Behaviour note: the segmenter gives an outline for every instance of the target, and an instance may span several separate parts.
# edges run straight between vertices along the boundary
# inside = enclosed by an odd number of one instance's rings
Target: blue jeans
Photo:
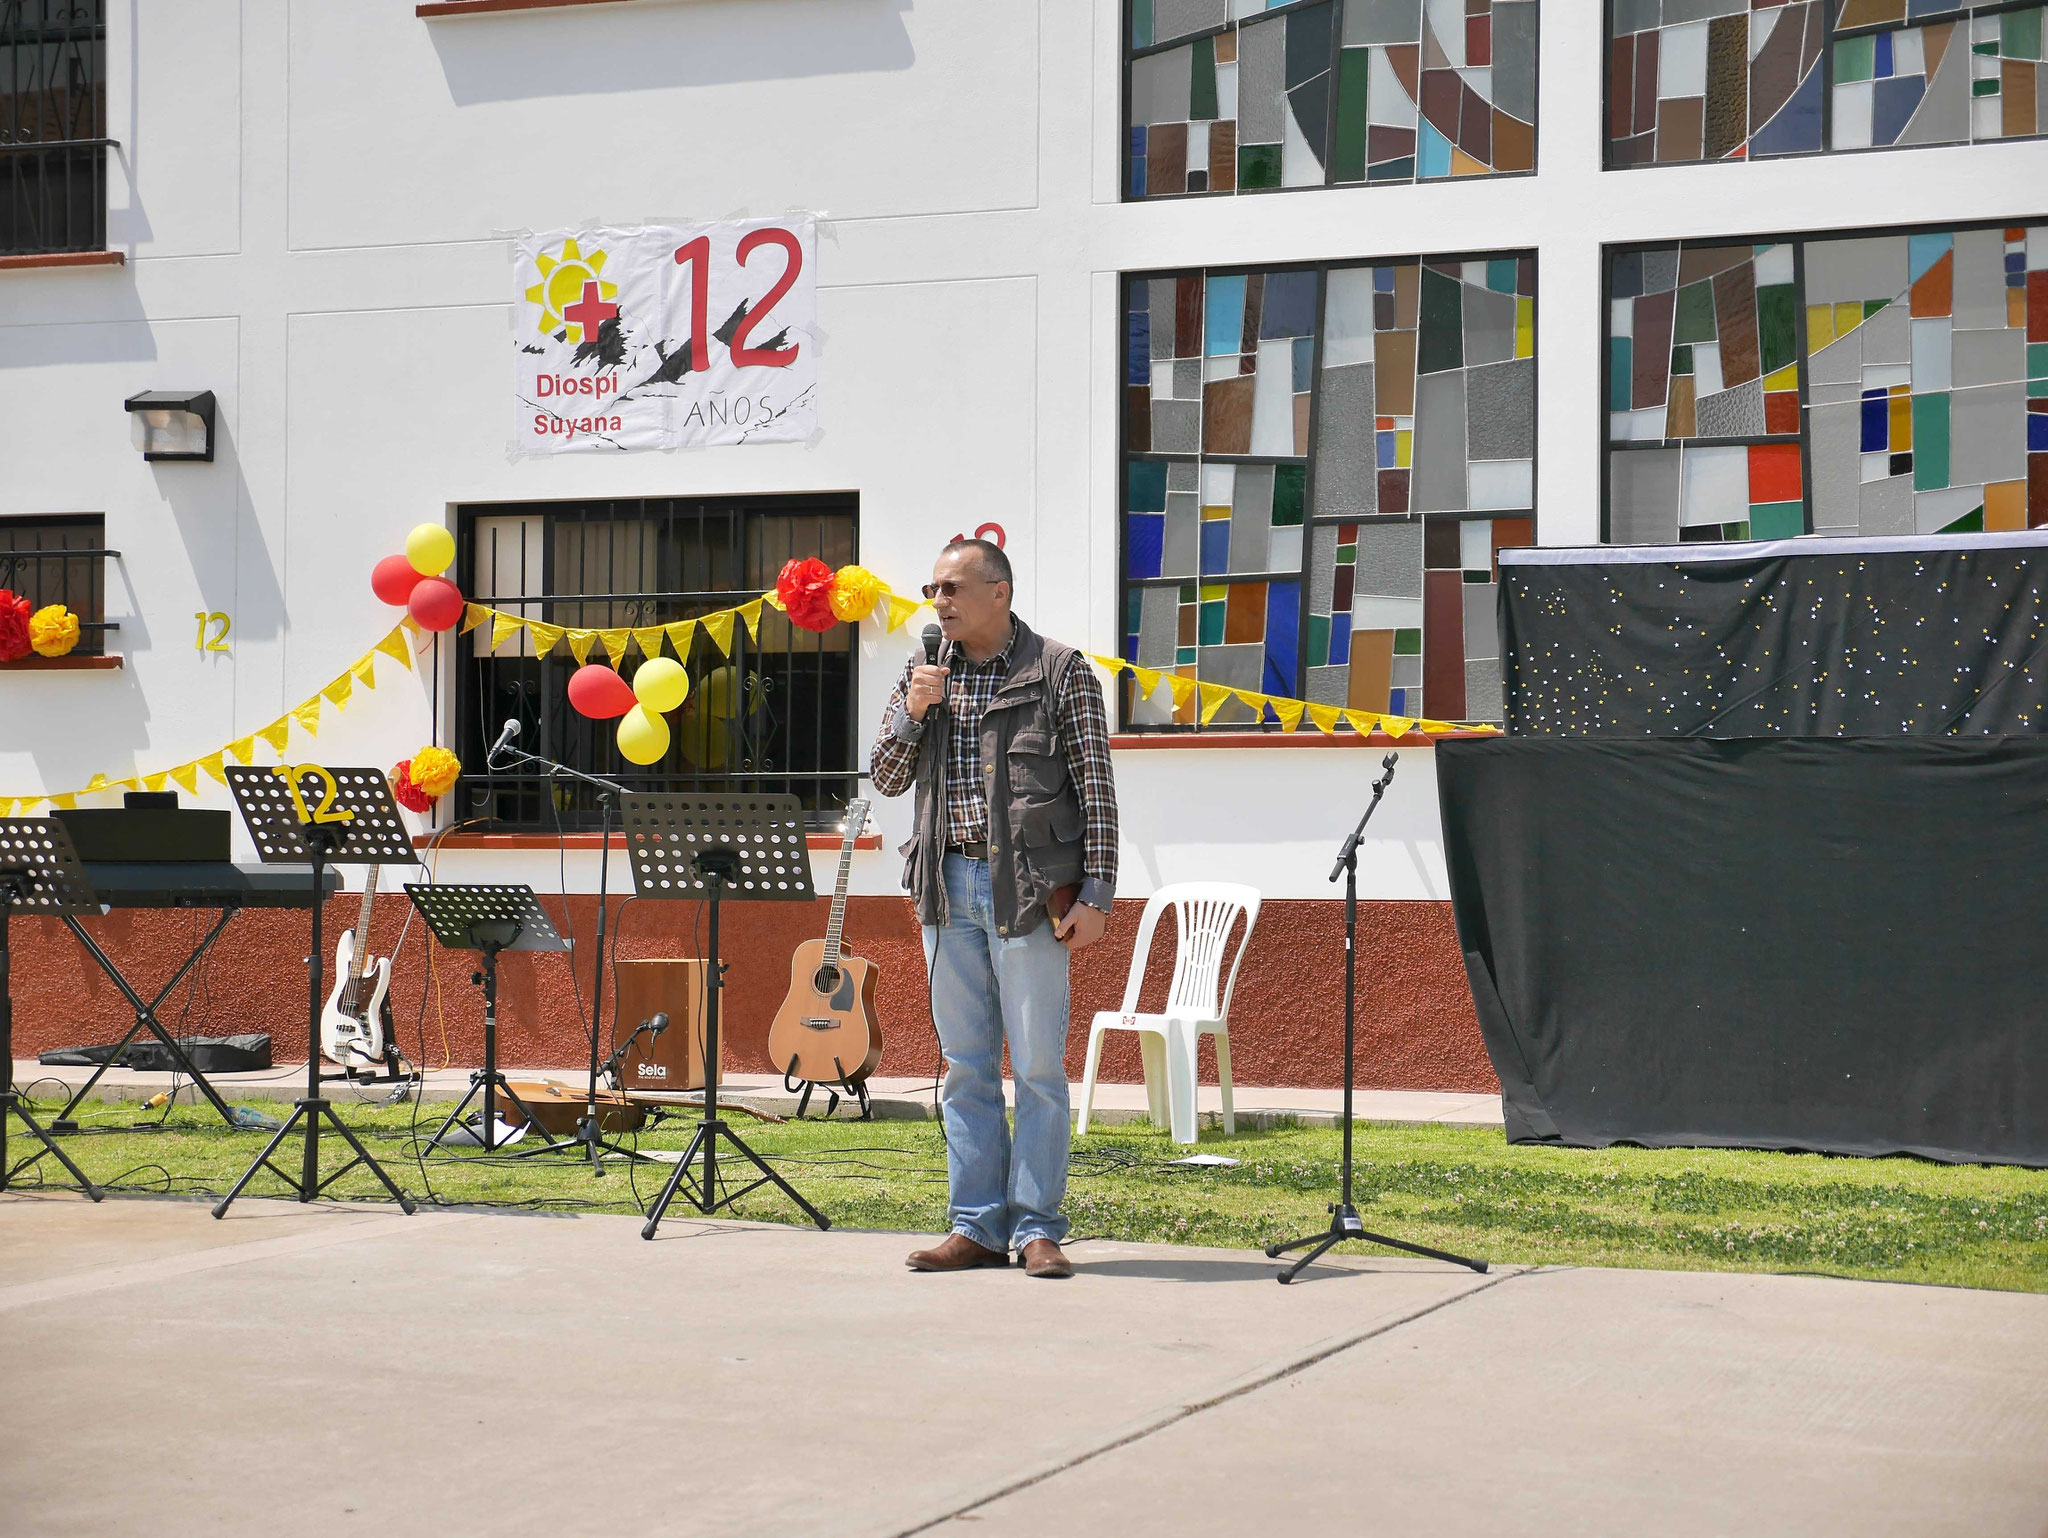
[[[1054,937],[1049,918],[1021,938],[998,935],[992,913],[989,864],[951,851],[943,857],[949,923],[923,929],[934,1017],[946,1065],[943,1112],[948,1154],[951,1229],[993,1250],[1019,1249],[1034,1239],[1062,1240],[1069,1226],[1059,1210],[1064,1197],[1070,1145],[1069,1098],[1064,1056],[1069,1019],[1069,950]],[[1015,1136],[1006,1119],[1001,1068],[1007,1040],[1015,1085]]]

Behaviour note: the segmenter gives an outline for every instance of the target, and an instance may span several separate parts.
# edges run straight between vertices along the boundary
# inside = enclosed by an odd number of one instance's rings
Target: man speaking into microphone
[[[905,880],[924,930],[934,1018],[946,1064],[943,1113],[948,1154],[950,1235],[907,1258],[913,1271],[954,1271],[1007,1264],[1015,1249],[1028,1276],[1056,1278],[1073,1274],[1060,1248],[1070,1140],[1068,1085],[1064,1064],[1069,1018],[1069,954],[1099,940],[1106,926],[1117,875],[1118,819],[1105,701],[1092,669],[1076,649],[1038,635],[1012,614],[1013,572],[1000,546],[963,538],[944,547],[925,592],[941,622],[925,631],[926,660],[907,665],[889,700],[871,762],[874,788],[889,797],[916,786],[915,835],[906,848]],[[1006,1042],[1015,1081],[1015,1135],[1006,1122],[1001,1066]]]

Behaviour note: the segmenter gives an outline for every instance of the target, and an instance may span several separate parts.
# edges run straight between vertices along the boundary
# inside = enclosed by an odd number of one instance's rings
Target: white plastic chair
[[[1238,972],[1257,920],[1261,899],[1258,889],[1242,884],[1200,882],[1169,885],[1152,894],[1144,911],[1121,1009],[1096,1013],[1091,1026],[1077,1132],[1087,1134],[1103,1039],[1110,1030],[1138,1032],[1144,1062],[1149,1111],[1155,1125],[1169,1125],[1176,1144],[1196,1143],[1198,1042],[1204,1033],[1215,1036],[1225,1134],[1235,1132],[1228,1024],[1230,1003]],[[1178,922],[1178,941],[1174,971],[1163,1013],[1137,1012],[1155,928],[1169,906]],[[1223,966],[1230,935],[1240,915],[1246,919],[1225,979]]]

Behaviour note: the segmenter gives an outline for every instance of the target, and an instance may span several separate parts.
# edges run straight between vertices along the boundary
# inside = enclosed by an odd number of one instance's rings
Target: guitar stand
[[[857,1121],[873,1121],[872,1102],[864,1080],[856,1082],[847,1078],[839,1059],[835,1057],[834,1064],[841,1069],[841,1077],[835,1081],[818,1081],[796,1078],[794,1057],[783,1075],[785,1092],[799,1095],[795,1118],[800,1120],[805,1118],[814,1090],[824,1088],[829,1098],[823,1119],[831,1119],[843,1095],[861,1107]]]

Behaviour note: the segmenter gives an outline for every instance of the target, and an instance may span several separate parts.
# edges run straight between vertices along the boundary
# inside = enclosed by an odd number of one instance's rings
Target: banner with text
[[[515,349],[516,449],[524,455],[810,440],[817,432],[815,220],[800,216],[689,225],[555,231],[522,238],[515,246]]]

